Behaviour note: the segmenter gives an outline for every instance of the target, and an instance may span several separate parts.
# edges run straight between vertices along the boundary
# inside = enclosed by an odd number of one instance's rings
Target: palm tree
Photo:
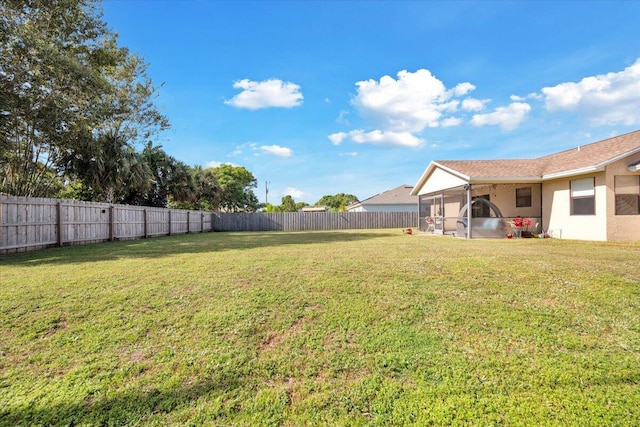
[[[69,167],[75,177],[84,183],[88,188],[93,200],[111,203],[119,202],[128,194],[134,191],[145,192],[150,186],[152,177],[151,170],[140,153],[136,152],[134,148],[121,138],[112,134],[107,134],[86,139],[81,149],[76,151],[70,161]]]

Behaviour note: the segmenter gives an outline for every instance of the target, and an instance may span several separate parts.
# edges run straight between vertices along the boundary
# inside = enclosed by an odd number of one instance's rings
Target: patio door
[[[433,204],[434,234],[444,234],[444,195],[434,198]]]

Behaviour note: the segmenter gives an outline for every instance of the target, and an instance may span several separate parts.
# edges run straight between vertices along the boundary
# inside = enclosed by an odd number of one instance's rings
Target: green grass
[[[597,243],[544,239],[464,240],[447,237],[407,236],[397,230],[287,233],[214,233],[56,249],[0,257],[0,425],[412,425],[607,426],[640,424],[640,243]]]

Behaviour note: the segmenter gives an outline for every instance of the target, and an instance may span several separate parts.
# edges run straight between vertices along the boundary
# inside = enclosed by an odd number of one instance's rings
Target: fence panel
[[[147,228],[147,237],[161,236],[170,234],[169,223],[169,210],[165,209],[157,208],[146,208]]]
[[[101,242],[112,240],[125,240],[177,234],[213,231],[215,217],[211,212],[192,211],[88,202],[69,200],[23,197],[0,195],[0,254],[73,244]]]
[[[358,229],[393,228],[401,228],[418,227],[418,212],[412,212],[308,212],[264,213],[215,213],[214,231],[294,231],[337,230]]]

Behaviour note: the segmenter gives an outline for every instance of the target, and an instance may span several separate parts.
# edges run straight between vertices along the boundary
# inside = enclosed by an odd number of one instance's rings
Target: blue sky
[[[536,157],[640,129],[640,2],[464,1],[384,1],[236,1],[104,0],[104,20],[120,37],[120,44],[140,54],[149,64],[148,74],[160,88],[157,103],[173,126],[154,141],[177,159],[191,165],[215,166],[224,162],[245,167],[260,181],[255,193],[265,202],[265,181],[269,183],[268,202],[278,205],[285,194],[311,204],[326,194],[350,193],[362,200],[403,184],[414,185],[431,160],[519,158]]]

